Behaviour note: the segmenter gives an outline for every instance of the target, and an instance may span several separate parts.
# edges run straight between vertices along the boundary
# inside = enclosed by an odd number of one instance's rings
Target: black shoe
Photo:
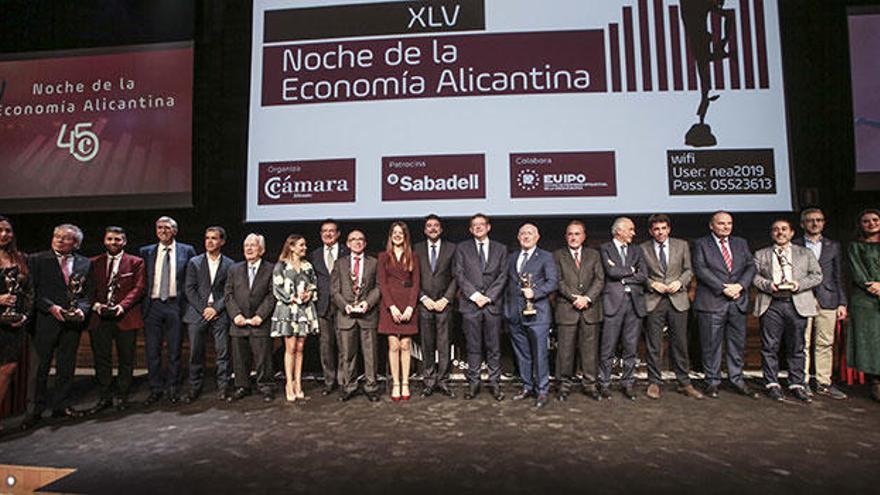
[[[29,413],[25,415],[23,420],[19,427],[20,431],[26,431],[31,429],[35,427],[39,424],[42,419],[41,414],[33,414]]]
[[[421,397],[425,398],[429,397],[433,395],[434,391],[433,387],[427,386],[428,387],[424,387],[421,393]]]
[[[471,384],[466,392],[465,391],[464,398],[466,400],[471,400],[475,398],[480,392],[480,384]]]
[[[718,389],[716,385],[707,385],[704,392],[704,396],[715,399],[719,398],[718,397]]]
[[[833,399],[838,400],[843,400],[847,398],[846,394],[833,385],[818,385],[816,389],[816,394]]]
[[[69,406],[62,409],[56,409],[52,411],[51,417],[58,419],[58,418],[71,419],[79,418],[83,416],[83,413],[74,409],[74,408]]]
[[[598,401],[609,400],[613,397],[608,387],[600,386],[597,388],[597,392],[594,398]]]
[[[149,395],[145,401],[143,402],[143,406],[148,407],[152,406],[160,400],[163,396],[163,392],[159,391],[152,391]]]
[[[356,392],[356,391],[352,390],[354,391],[346,391],[341,394],[339,398],[339,401],[344,402],[346,402],[350,400],[355,396]]]
[[[115,408],[117,412],[123,412],[127,410],[130,406],[130,404],[127,397],[118,397],[115,402]]]
[[[733,384],[734,389],[738,394],[754,399],[759,399],[759,394],[753,391],[744,383],[740,384]]]
[[[175,390],[173,389],[169,391],[168,396],[168,400],[172,405],[179,403],[181,399],[179,393]]]
[[[767,394],[769,398],[775,401],[784,401],[784,395],[780,386],[772,386],[767,388]]]
[[[548,396],[545,394],[539,394],[536,399],[535,403],[535,407],[540,409],[546,406],[548,402]]]
[[[526,399],[535,396],[534,391],[524,389],[517,394],[511,397],[511,400],[516,401],[518,401]],[[494,391],[493,394],[494,396]]]
[[[321,394],[323,396],[327,396],[333,393],[335,387],[331,385],[329,386],[328,386],[324,385],[326,386],[322,389]]]
[[[269,403],[273,401],[274,401],[275,397],[274,391],[270,390],[272,389],[267,389],[262,392],[262,399],[264,403]]]
[[[598,399],[598,389],[595,384],[583,385],[583,394],[594,399]]]
[[[190,392],[184,397],[183,401],[187,404],[189,404],[195,401],[199,398],[201,394],[201,390],[197,389],[195,390],[190,390]]]
[[[222,387],[218,393],[217,398],[217,399],[221,401],[227,401],[230,399],[231,395],[230,389],[227,387],[223,387],[223,389]]]
[[[86,411],[85,415],[89,416],[97,414],[103,410],[109,408],[113,406],[113,401],[108,398],[101,398],[96,404],[96,405]]]
[[[563,402],[567,401],[569,393],[566,391],[562,391],[557,394],[557,400],[561,402]]]
[[[496,401],[503,401],[504,397],[504,395],[499,385],[495,385],[490,387],[491,394]]]
[[[237,388],[231,396],[227,400],[227,402],[231,402],[240,400],[250,395],[250,390],[243,388]]]
[[[375,392],[366,392],[366,397],[369,402],[378,402],[380,399],[377,393]]]
[[[447,385],[443,384],[436,386],[436,390],[444,395],[449,398],[455,398],[456,396],[454,392]]]
[[[803,387],[795,387],[790,389],[792,396],[799,401],[805,403],[811,403],[812,400],[806,391]]]
[[[635,393],[634,389],[632,385],[627,385],[622,388],[622,392],[624,396],[631,400],[635,401],[637,397]]]

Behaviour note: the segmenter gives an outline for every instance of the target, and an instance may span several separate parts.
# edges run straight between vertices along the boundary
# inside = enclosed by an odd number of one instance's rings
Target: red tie
[[[354,286],[359,286],[360,259],[360,256],[354,256],[354,263],[352,273],[352,278],[354,281]]]
[[[575,261],[577,269],[578,268],[580,268],[581,264],[580,253],[579,249],[578,251],[573,251]]]
[[[69,283],[69,278],[70,274],[67,262],[67,255],[61,255],[60,258],[61,270],[65,280],[65,284]]]
[[[720,239],[720,243],[722,255],[724,259],[725,264],[729,272],[732,272],[732,257],[730,252],[727,246],[727,240],[726,238]]]

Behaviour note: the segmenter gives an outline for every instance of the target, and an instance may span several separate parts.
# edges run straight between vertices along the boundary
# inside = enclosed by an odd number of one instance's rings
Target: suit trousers
[[[539,395],[546,395],[549,391],[549,353],[548,348],[549,324],[537,324],[533,325],[521,322],[509,322],[509,328],[520,376],[524,390],[532,391]]]
[[[90,338],[94,359],[95,373],[101,399],[110,400],[115,395],[127,399],[132,384],[137,330],[119,330],[117,322],[112,320],[102,320],[100,324],[90,331]],[[113,389],[112,358],[113,344],[115,340],[118,363],[118,374],[116,380],[116,390]]]
[[[789,373],[788,383],[790,387],[802,387],[804,383],[804,336],[807,323],[807,318],[800,316],[797,312],[791,300],[774,299],[767,310],[761,317],[762,341],[762,370],[766,386],[779,385],[778,380],[779,364],[778,357],[780,345],[785,341],[785,355],[787,360]]]
[[[229,327],[229,318],[224,312],[221,316],[209,322],[204,320],[188,325],[188,335],[190,342],[189,378],[191,390],[199,391],[203,388],[206,354],[207,339],[209,334],[213,337],[216,359],[216,378],[218,390],[223,390],[229,386],[230,376],[230,356],[228,331]]]
[[[556,373],[560,380],[560,392],[569,393],[575,379],[575,363],[576,355],[579,355],[583,377],[582,383],[585,388],[595,386],[597,375],[597,368],[600,325],[587,323],[580,317],[575,325],[557,325],[557,338],[558,346],[557,350]]]
[[[819,309],[819,315],[808,319],[805,334],[804,349],[805,363],[804,367],[805,385],[810,376],[811,350],[811,343],[814,347],[812,354],[815,371],[815,377],[817,385],[828,386],[832,384],[833,350],[837,320],[837,309]]]
[[[180,314],[180,306],[175,297],[165,302],[157,299],[151,301],[149,310],[144,320],[144,329],[146,353],[149,376],[149,385],[152,392],[160,392],[167,387],[175,391],[180,387],[182,380],[181,366],[182,324]],[[163,375],[162,368],[162,353],[163,345],[167,346],[168,358],[168,365],[167,376]]]
[[[320,333],[319,334],[319,350],[324,382],[325,387],[329,388],[338,383],[341,387],[341,377],[337,372],[340,361],[340,351],[337,346],[338,342],[338,332],[336,328],[335,315],[331,309],[331,314],[327,317],[319,317],[318,320]]]
[[[364,328],[356,323],[352,328],[339,330],[338,339],[340,350],[340,362],[339,367],[340,385],[347,394],[356,391],[358,386],[357,373],[357,358],[359,347],[363,355],[365,383],[364,392],[371,393],[378,390],[377,375],[377,328]]]
[[[727,369],[729,381],[738,386],[745,385],[742,374],[746,339],[746,314],[740,311],[733,302],[728,302],[723,310],[716,312],[697,312],[701,343],[703,368],[707,384],[717,387],[721,382],[721,369],[722,347],[726,340],[727,354]]]
[[[251,386],[250,377],[250,372],[255,366],[257,388],[263,392],[273,391],[274,387],[274,372],[272,359],[273,343],[271,338],[267,336],[241,336],[232,338],[232,346],[234,373],[234,387],[250,390]]]
[[[687,332],[688,311],[680,311],[675,308],[668,297],[662,297],[655,309],[647,314],[646,321],[645,341],[646,345],[646,357],[649,383],[660,384],[662,380],[661,363],[661,358],[663,343],[663,328],[668,328],[670,355],[677,382],[683,386],[690,384],[689,372],[689,362]]]
[[[621,380],[622,386],[631,386],[635,380],[633,376],[637,355],[638,341],[641,333],[642,319],[637,314],[631,296],[627,293],[622,307],[612,316],[605,316],[602,329],[599,371],[599,385],[606,389],[611,383],[611,374],[615,352],[619,343],[621,344],[623,365]]]
[[[446,386],[448,381],[450,366],[450,330],[452,315],[451,305],[447,305],[446,309],[442,312],[429,311],[420,306],[419,311],[419,327],[423,358],[422,363],[422,369],[423,385],[428,388],[432,388],[438,385]]]
[[[470,385],[480,385],[481,377],[481,367],[483,360],[482,353],[485,346],[486,360],[488,371],[488,379],[490,386],[498,386],[501,374],[500,349],[501,316],[493,314],[484,308],[472,313],[462,313],[462,325],[466,340],[468,369],[467,374],[467,379]]]
[[[31,373],[29,377],[27,411],[32,414],[39,415],[48,407],[54,410],[63,409],[71,405],[70,393],[75,372],[76,358],[81,332],[79,328],[73,328],[60,322],[56,322],[53,318],[51,324],[42,324],[31,340]],[[48,377],[54,356],[56,367],[56,376],[53,393],[51,397],[48,391]],[[48,315],[39,315],[38,318],[52,318]]]

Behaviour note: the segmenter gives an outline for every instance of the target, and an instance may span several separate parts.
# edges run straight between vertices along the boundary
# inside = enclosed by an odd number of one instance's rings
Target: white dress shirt
[[[160,289],[162,269],[164,264],[165,254],[165,249],[170,247],[170,269],[169,292],[169,298],[173,298],[177,296],[176,275],[176,241],[173,241],[168,247],[160,243],[157,245],[156,260],[154,270],[153,285],[149,296],[153,299],[158,299],[160,296]]]

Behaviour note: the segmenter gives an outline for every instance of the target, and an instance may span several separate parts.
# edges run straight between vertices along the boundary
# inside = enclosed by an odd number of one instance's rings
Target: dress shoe
[[[175,404],[179,403],[181,399],[179,393],[175,390],[173,389],[169,391],[168,396],[168,400],[171,404]]]
[[[655,383],[650,383],[647,388],[646,392],[646,396],[651,399],[656,400],[660,399],[661,395],[661,390],[659,385]]]
[[[805,403],[811,403],[812,400],[803,387],[794,387],[790,389],[790,391],[793,397],[799,401]]]
[[[321,391],[321,395],[323,396],[327,396],[333,393],[335,388],[336,387],[330,386],[325,386]]]
[[[371,402],[378,402],[380,399],[377,393],[375,392],[368,392],[365,394],[368,401]]]
[[[733,384],[734,389],[738,394],[754,399],[759,399],[759,394],[753,391],[744,383],[740,384]]]
[[[124,412],[131,406],[127,397],[118,397],[115,402],[115,408],[117,412]]]
[[[157,403],[163,396],[163,392],[159,391],[152,391],[149,395],[145,401],[144,401],[142,406],[149,407]]]
[[[598,387],[594,384],[583,385],[583,393],[589,397],[598,400],[599,396]]]
[[[606,400],[610,400],[612,397],[611,393],[608,387],[599,386],[596,393],[595,398],[598,401]]]
[[[18,426],[21,431],[26,431],[32,429],[38,425],[42,419],[42,414],[33,414],[29,413],[24,416],[22,423]]]
[[[718,387],[715,385],[707,385],[704,392],[705,396],[715,399],[719,398],[718,397]]]
[[[201,394],[201,390],[190,390],[183,400],[186,404],[189,404],[195,401],[199,398]]]
[[[637,397],[633,387],[632,385],[627,385],[623,387],[622,391],[623,395],[629,399],[634,401]]]
[[[466,392],[465,391],[464,398],[466,400],[471,400],[475,398],[480,392],[480,385],[471,384]]]
[[[784,401],[784,395],[780,386],[771,386],[767,388],[767,394],[770,399],[777,401]]]
[[[73,419],[77,418],[82,417],[83,414],[72,407],[69,406],[62,409],[56,409],[52,411],[51,417],[56,419],[60,418]]]
[[[262,399],[264,403],[268,403],[274,401],[275,397],[275,393],[271,389],[267,389],[262,392]]]
[[[250,390],[245,388],[241,387],[236,389],[232,395],[227,399],[227,402],[231,402],[240,400],[250,395]]]
[[[425,398],[429,397],[433,395],[434,391],[433,387],[429,386],[425,386],[427,387],[424,387],[421,393],[421,398]]]
[[[339,400],[341,402],[346,402],[350,400],[355,396],[356,392],[357,391],[354,390],[350,391],[345,391],[340,395]]]
[[[548,398],[547,394],[539,394],[536,399],[535,403],[535,407],[540,409],[546,406],[548,402]]]
[[[699,391],[691,384],[681,385],[677,388],[678,392],[688,397],[699,400],[703,399],[704,395]]]
[[[819,385],[816,389],[816,394],[833,399],[838,400],[842,400],[847,399],[847,395],[843,392],[833,385]]]
[[[504,397],[504,394],[499,385],[495,385],[490,387],[491,394],[496,401],[503,401]]]
[[[448,385],[443,384],[441,385],[437,385],[436,390],[444,395],[449,398],[455,398],[456,396],[454,392],[452,390]]]
[[[223,389],[222,387],[218,393],[217,398],[217,399],[221,401],[228,401],[231,396],[231,392],[229,388],[227,387],[223,387]]]
[[[535,396],[534,392],[530,390],[524,389],[512,397],[511,396],[511,400],[516,401],[520,401]]]
[[[112,399],[106,398],[102,398],[91,408],[84,413],[88,416],[97,414],[105,409],[112,407],[113,403]]]
[[[561,402],[563,402],[567,401],[569,393],[566,391],[562,391],[557,394],[557,400]]]

